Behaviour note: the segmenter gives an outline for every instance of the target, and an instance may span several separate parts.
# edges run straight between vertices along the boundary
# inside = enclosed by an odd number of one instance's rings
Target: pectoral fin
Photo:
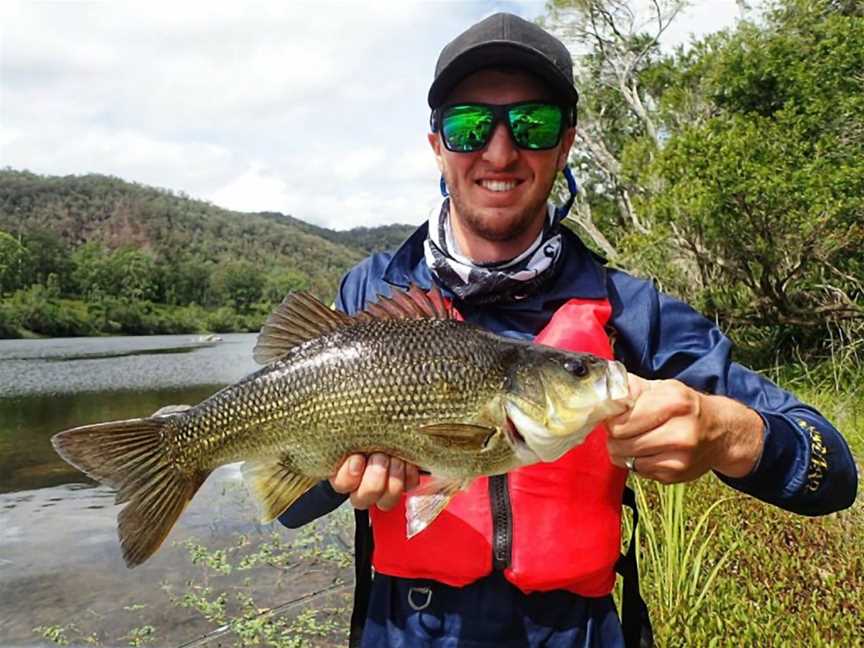
[[[479,450],[485,447],[490,437],[495,433],[495,429],[483,426],[470,424],[450,423],[441,423],[422,426],[417,430],[421,433],[443,438],[458,442],[461,447],[475,447]]]
[[[246,461],[242,467],[242,473],[247,486],[259,506],[260,519],[261,523],[269,523],[279,516],[300,497],[316,484],[318,480],[293,473],[279,459],[262,461]]]
[[[457,493],[470,485],[470,480],[438,478],[433,476],[431,479],[409,493],[406,500],[406,527],[407,537],[410,538],[422,531],[433,522]]]

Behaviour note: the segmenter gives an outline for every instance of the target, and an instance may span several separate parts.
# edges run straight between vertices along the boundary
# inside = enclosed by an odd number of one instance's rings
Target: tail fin
[[[132,568],[147,560],[160,546],[180,515],[210,472],[184,474],[170,461],[163,442],[165,430],[172,417],[154,417],[111,422],[79,427],[59,433],[52,438],[53,447],[63,459],[92,478],[117,490],[116,503],[130,502],[118,515],[118,533],[126,566]]]

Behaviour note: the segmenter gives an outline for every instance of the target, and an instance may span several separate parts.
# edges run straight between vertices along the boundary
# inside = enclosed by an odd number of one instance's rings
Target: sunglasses
[[[452,152],[475,152],[484,148],[488,143],[497,124],[502,121],[506,123],[512,139],[519,148],[530,150],[547,150],[557,146],[567,125],[565,108],[559,105],[542,102],[533,101],[504,105],[494,105],[478,103],[465,103],[446,106],[433,111],[431,125],[433,133],[440,129],[445,147]]]

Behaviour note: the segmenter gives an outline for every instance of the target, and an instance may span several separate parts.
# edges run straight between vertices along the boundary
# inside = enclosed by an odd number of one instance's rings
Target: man
[[[591,434],[586,442],[552,464],[540,464],[486,480],[452,501],[448,513],[410,541],[404,538],[404,493],[418,483],[418,468],[381,454],[349,457],[333,478],[312,490],[280,518],[287,526],[298,526],[337,507],[347,496],[358,510],[371,510],[375,574],[363,636],[363,646],[623,646],[622,628],[610,596],[619,548],[621,499],[628,470],[665,483],[692,481],[711,469],[730,486],[788,510],[813,516],[845,508],[854,500],[858,475],[843,437],[819,414],[751,371],[729,361],[730,343],[712,324],[681,303],[658,292],[651,283],[603,266],[573,234],[557,225],[564,213],[546,203],[557,173],[564,170],[574,137],[576,97],[570,55],[559,41],[535,25],[508,14],[496,14],[469,28],[442,50],[429,96],[433,124],[429,140],[449,196],[395,254],[375,254],[350,271],[341,284],[337,307],[352,314],[395,287],[439,285],[465,319],[503,335],[583,350],[606,349],[629,368],[634,408]]]

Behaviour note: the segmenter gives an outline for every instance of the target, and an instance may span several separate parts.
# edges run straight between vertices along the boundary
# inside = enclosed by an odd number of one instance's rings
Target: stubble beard
[[[545,218],[547,202],[555,180],[554,175],[550,180],[547,189],[539,195],[543,197],[528,205],[509,220],[510,225],[504,230],[495,227],[497,219],[486,217],[478,210],[473,209],[462,201],[459,192],[451,190],[450,198],[463,225],[476,235],[487,241],[500,242],[506,242],[518,239],[537,224],[537,218]],[[455,183],[448,182],[448,187],[454,187]]]

